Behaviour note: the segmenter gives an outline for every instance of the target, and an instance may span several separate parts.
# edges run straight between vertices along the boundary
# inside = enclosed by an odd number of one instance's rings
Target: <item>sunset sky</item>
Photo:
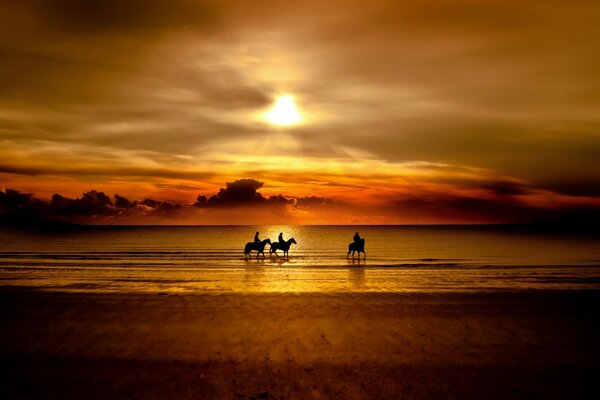
[[[0,6],[0,189],[0,212],[24,211],[35,198],[49,204],[54,193],[74,202],[93,189],[110,197],[101,206],[110,211],[43,211],[50,216],[89,222],[160,223],[447,223],[524,222],[575,212],[600,210],[600,2],[596,1],[323,1],[283,1],[3,0]],[[174,205],[158,210],[154,203],[117,205],[116,193],[131,202],[149,199]],[[10,203],[8,189],[32,195]],[[210,200],[223,187],[242,178],[232,190]],[[241,197],[232,199],[243,185]]]

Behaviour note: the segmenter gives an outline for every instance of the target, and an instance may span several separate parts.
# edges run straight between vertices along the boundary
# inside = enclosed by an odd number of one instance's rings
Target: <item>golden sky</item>
[[[199,194],[210,198],[228,183],[245,177],[263,182],[262,197],[282,195],[291,202],[277,207],[260,206],[273,223],[426,223],[521,222],[567,210],[600,210],[600,2],[596,1],[282,1],[4,0],[0,6],[0,185],[48,202],[54,193],[74,199],[91,189],[140,201],[146,198],[180,204],[189,211],[161,216],[182,223],[231,223],[239,220],[230,209],[192,206]],[[273,114],[273,106],[284,97],[297,114]],[[122,218],[134,223],[145,216],[143,208]],[[323,199],[303,208],[298,200],[313,196]]]

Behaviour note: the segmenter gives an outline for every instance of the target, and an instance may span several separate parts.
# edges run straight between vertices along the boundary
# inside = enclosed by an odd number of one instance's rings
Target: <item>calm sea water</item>
[[[110,292],[226,293],[295,292],[419,292],[560,289],[600,289],[600,237],[534,233],[499,227],[302,226],[132,227],[90,226],[71,231],[37,233],[0,229],[0,285],[33,287],[44,290]],[[284,238],[294,237],[298,244],[292,246],[289,258],[273,257],[245,260],[243,250],[245,243],[251,241],[256,230],[261,231],[261,237],[276,240],[279,232],[284,232]],[[366,239],[367,260],[348,260],[345,254],[356,230]]]

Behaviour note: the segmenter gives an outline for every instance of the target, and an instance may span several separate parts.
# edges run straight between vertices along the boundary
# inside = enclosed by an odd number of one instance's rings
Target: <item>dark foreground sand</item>
[[[0,377],[0,398],[291,398],[377,399],[450,398],[600,398],[600,292],[551,292],[418,295],[380,294],[141,295],[43,293],[14,287],[0,289],[0,353],[3,371]]]

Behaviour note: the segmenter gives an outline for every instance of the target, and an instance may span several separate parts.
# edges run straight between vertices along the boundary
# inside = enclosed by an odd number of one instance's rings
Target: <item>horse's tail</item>
[[[252,242],[248,242],[245,246],[244,250],[244,254],[249,254],[252,250],[253,244]]]

